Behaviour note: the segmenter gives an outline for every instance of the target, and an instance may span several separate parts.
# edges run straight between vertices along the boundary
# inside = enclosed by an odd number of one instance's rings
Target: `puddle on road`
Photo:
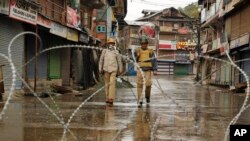
[[[208,91],[198,88],[196,93],[195,88],[191,91],[184,94],[185,88],[179,92],[169,91],[170,95],[164,99],[161,93],[152,97],[152,102],[150,106],[144,106],[138,109],[132,94],[125,96],[126,102],[118,95],[119,101],[115,102],[112,107],[106,105],[106,103],[102,102],[102,98],[97,97],[84,105],[72,120],[70,124],[69,129],[78,140],[95,141],[109,141],[116,136],[115,140],[120,141],[148,141],[152,140],[157,141],[167,140],[171,141],[176,140],[209,141],[219,141],[223,140],[226,127],[231,119],[236,115],[244,99],[241,95],[233,94],[217,91]],[[23,103],[12,102],[3,119],[0,123],[0,140],[7,141],[53,141],[61,139],[63,132],[62,126],[48,110],[34,98],[30,98]],[[58,98],[57,103],[65,120],[67,120],[76,107],[80,104],[80,99],[70,99],[70,101],[66,98]],[[250,115],[246,110],[241,116],[238,123],[250,123],[249,117]],[[51,108],[56,111],[55,105],[48,99],[44,99]],[[66,137],[67,141],[73,141],[76,139],[68,132]],[[169,97],[173,98],[170,101]]]

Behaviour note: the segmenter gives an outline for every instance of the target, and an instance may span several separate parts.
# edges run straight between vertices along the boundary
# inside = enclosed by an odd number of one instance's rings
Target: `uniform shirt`
[[[140,48],[138,48],[135,53],[135,55],[136,59],[139,64],[140,68],[144,71],[153,70],[151,71],[156,71],[157,69],[157,62],[155,54],[153,50],[151,49],[144,49],[144,50]]]
[[[104,49],[102,52],[99,63],[99,69],[100,73],[101,71],[110,72],[108,73],[113,72],[117,72],[121,73],[122,71],[122,63],[121,58],[118,54],[118,51],[114,49]]]

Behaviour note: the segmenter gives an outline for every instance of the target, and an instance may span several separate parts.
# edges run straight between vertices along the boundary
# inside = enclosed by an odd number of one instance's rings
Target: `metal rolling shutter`
[[[60,49],[57,49],[49,51],[49,58],[48,62],[49,72],[48,70],[49,76],[48,74],[50,80],[51,79],[60,79],[61,77],[61,51]],[[64,43],[64,40],[60,37],[52,35],[50,35],[50,42],[51,40],[50,45],[51,47],[61,45]]]
[[[242,64],[242,68],[246,73],[249,77],[250,75],[250,61],[249,60],[247,61],[243,61]],[[250,54],[250,50],[246,51],[243,53],[243,59],[245,59],[249,58]],[[244,76],[242,74],[241,77],[242,82],[245,82],[246,80]]]
[[[0,52],[6,54],[7,56],[8,45],[12,38],[19,33],[24,31],[21,23],[17,21],[11,20],[12,19],[2,17],[0,21]],[[23,58],[24,52],[24,36],[20,36],[12,45],[12,58],[15,65],[18,69],[17,71],[22,77],[23,73],[22,72],[23,68],[20,67],[22,67],[24,56]],[[7,65],[3,67],[4,82],[5,90],[9,90],[10,88],[12,79],[11,78],[11,70],[8,61],[2,58],[0,60],[0,64],[5,64]],[[22,86],[22,81],[18,78],[15,84],[16,84],[16,89],[20,89]]]
[[[249,6],[245,8],[243,10],[242,8],[240,19],[240,35],[244,34],[249,32],[250,28],[249,30],[250,22],[249,14],[250,10],[250,6]]]
[[[49,78],[52,79],[60,79],[61,77],[61,57],[60,53],[61,54],[60,50],[51,50],[49,53]]]
[[[240,13],[238,13],[233,15],[232,14],[232,18],[231,22],[232,20],[231,27],[231,39],[233,39],[239,37],[240,31]]]
[[[188,72],[188,70],[189,64],[175,64],[174,67],[175,71],[174,69],[174,74],[177,75],[188,75],[189,70]]]

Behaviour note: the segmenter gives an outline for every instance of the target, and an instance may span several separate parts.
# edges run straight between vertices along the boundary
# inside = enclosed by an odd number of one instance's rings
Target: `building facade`
[[[248,15],[250,11],[250,2],[246,0],[217,0],[206,2],[208,1],[199,0],[199,4],[203,7],[201,14],[202,38],[202,44],[203,55],[218,58],[226,61],[230,61],[229,60],[225,53],[226,49],[228,51],[230,56],[235,63],[243,70],[249,75],[249,69],[250,65],[247,59],[249,55],[249,35],[250,19]],[[203,82],[205,83],[228,86],[232,86],[232,88],[241,86],[246,84],[246,80],[242,74],[238,70],[227,63],[219,61],[203,59],[202,71],[202,75],[203,79],[208,78]]]
[[[196,39],[193,35],[192,28],[194,20],[189,17],[180,11],[172,7],[171,8],[167,8],[161,11],[144,10],[141,12],[145,15],[141,18],[137,19],[137,21],[145,21],[153,23],[159,27],[158,38],[159,36],[159,46],[157,46],[158,64],[158,74],[173,74],[180,75],[193,74],[193,61],[189,56],[191,53],[193,56],[196,43]]]
[[[25,31],[29,31],[37,34],[41,37],[41,41],[33,35],[27,34],[18,38],[12,45],[12,53],[13,61],[18,71],[18,76],[23,78],[35,89],[41,85],[53,83],[65,86],[74,86],[86,88],[89,87],[95,83],[93,76],[98,73],[96,68],[91,68],[85,67],[90,64],[97,63],[98,60],[94,58],[96,52],[92,50],[69,48],[51,50],[41,54],[39,52],[54,46],[79,44],[80,45],[97,45],[101,41],[94,36],[95,31],[93,28],[94,26],[93,17],[96,17],[95,13],[95,9],[101,8],[105,5],[105,1],[96,0],[98,1],[74,0],[55,0],[51,1],[43,0],[4,0],[0,2],[0,52],[6,54],[10,40],[16,35]],[[5,89],[8,90],[11,84],[11,71],[6,60],[0,58],[0,64],[8,65],[3,68],[3,72]],[[16,89],[20,89],[24,86],[21,80],[19,78],[16,82]],[[87,56],[83,54],[90,54]],[[86,73],[90,74],[92,75],[86,75]],[[38,57],[34,57],[38,54]]]
[[[156,28],[154,24],[150,22],[131,21],[127,21],[127,25],[124,27],[123,34],[124,35],[123,38],[124,41],[123,44],[125,47],[125,49],[124,54],[125,54],[132,60],[136,59],[134,58],[133,57],[133,53],[135,49],[140,48],[139,35],[139,31],[142,26],[150,26],[154,28]],[[156,48],[158,45],[158,39],[156,36],[152,38],[149,38],[149,41],[148,48],[152,49],[156,52],[157,52],[157,48]],[[135,75],[137,70],[133,63],[128,63],[126,67],[126,71],[127,71],[129,75]]]

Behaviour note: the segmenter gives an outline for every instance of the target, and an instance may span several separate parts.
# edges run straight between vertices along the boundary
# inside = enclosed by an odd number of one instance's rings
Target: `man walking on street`
[[[115,45],[115,41],[113,38],[109,38],[108,41],[108,49],[104,49],[102,52],[99,62],[99,72],[103,74],[104,72],[105,89],[106,99],[106,103],[108,103],[113,104],[114,98],[115,100],[116,86],[116,76],[122,73],[122,63],[121,58],[118,53],[120,53],[116,50]]]
[[[148,40],[147,36],[143,35],[140,39],[141,48],[137,48],[135,52],[135,56],[136,60],[137,61],[145,76],[145,80],[146,84],[145,94],[146,102],[149,103],[150,103],[150,101],[151,89],[153,72],[154,72],[154,74],[157,69],[157,61],[153,49],[149,49],[148,46]],[[141,107],[143,102],[142,102],[141,98],[143,87],[143,77],[140,71],[138,69],[137,72],[137,87],[138,103]]]

